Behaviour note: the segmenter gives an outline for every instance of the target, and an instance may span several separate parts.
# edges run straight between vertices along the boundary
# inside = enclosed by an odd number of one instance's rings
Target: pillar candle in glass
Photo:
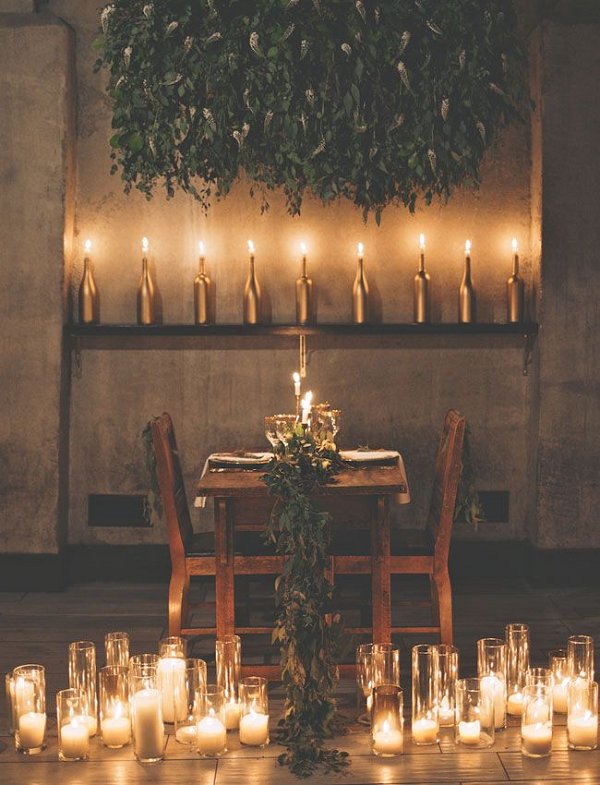
[[[88,707],[88,698],[86,692],[80,688],[70,688],[59,691],[56,696],[57,718],[58,756],[60,761],[78,761],[87,759],[90,745]]]
[[[150,763],[160,761],[164,756],[165,737],[162,712],[162,695],[157,665],[133,665],[129,671],[130,693],[130,705],[134,753],[137,760],[143,763]]]
[[[399,686],[390,684],[374,686],[372,693],[371,726],[371,748],[374,755],[385,757],[392,757],[403,753],[403,692]]]
[[[586,635],[574,635],[568,638],[567,645],[567,655],[569,674],[570,678],[574,680],[579,678],[590,681],[594,681],[594,646],[593,637]]]
[[[525,674],[529,667],[529,628],[526,624],[512,623],[507,625],[505,629],[506,649],[507,701],[507,713],[514,716],[522,716],[523,696],[522,691],[525,685]]]
[[[590,681],[586,682],[581,681],[568,684],[568,701],[567,734],[569,748],[576,750],[593,750],[598,746],[598,683]]]
[[[264,747],[269,743],[269,718],[267,680],[262,677],[253,676],[241,679],[239,686],[239,692],[241,711],[239,723],[240,743],[247,746]]]
[[[493,717],[493,707],[491,694],[481,690],[481,680],[477,678],[457,679],[456,690],[456,711],[455,738],[456,744],[472,748],[484,748],[493,745],[495,731]]]
[[[225,701],[225,721],[227,730],[233,730],[239,728],[240,711],[238,690],[241,672],[241,638],[237,635],[227,635],[216,639],[215,651],[216,659],[216,683],[223,688]]]
[[[548,756],[551,752],[552,744],[552,687],[540,685],[538,686],[526,686],[523,691],[523,711],[521,719],[521,735],[522,743],[521,748],[524,755],[537,758]]]
[[[46,746],[46,697],[45,670],[44,666],[33,664],[16,667],[13,672],[14,683],[15,721],[15,746],[18,751],[24,754],[33,755],[40,753]]]
[[[88,703],[88,724],[90,736],[94,736],[97,731],[97,727],[96,650],[95,644],[90,641],[77,641],[69,644],[68,657],[69,687],[83,689],[86,694]]]
[[[6,705],[8,728],[9,734],[14,736],[16,724],[15,715],[16,706],[14,699],[14,681],[13,670],[7,672],[5,676],[5,689]]]
[[[478,675],[481,681],[481,692],[489,696],[493,707],[495,730],[506,728],[506,644],[503,639],[493,638],[484,638],[477,641]]]
[[[158,679],[162,697],[162,716],[165,723],[173,723],[184,720],[187,715],[187,702],[185,684],[186,665],[185,658],[185,647],[183,639],[178,636],[171,636],[160,640],[159,648]]]
[[[439,691],[439,660],[437,647],[433,645],[422,644],[412,647],[412,734],[413,742],[418,745],[434,744],[438,741],[439,725],[439,709],[438,705]]]
[[[128,667],[129,663],[129,633],[117,631],[118,632],[108,632],[105,636],[104,642],[105,644],[105,657],[107,666],[111,666]]]
[[[197,741],[197,751],[203,757],[218,757],[227,751],[227,731],[225,725],[225,695],[223,687],[209,683],[204,691],[198,691],[196,699]]]
[[[121,748],[130,742],[131,734],[131,726],[129,706],[129,669],[121,666],[108,665],[99,670],[99,709],[100,729],[102,741],[105,746],[111,748]]]
[[[400,686],[400,667],[399,648],[392,644],[365,643],[358,646],[356,652],[356,658],[358,721],[366,724],[370,724],[370,712],[372,704],[372,691],[374,687],[385,684]]]
[[[196,749],[197,745],[197,732],[196,717],[197,713],[196,700],[205,691],[207,682],[207,665],[204,660],[196,658],[187,658],[185,662],[185,689],[186,711],[185,717],[177,718],[175,724],[175,737],[177,742]]]
[[[525,678],[525,686],[542,686],[551,687],[553,684],[553,679],[551,670],[549,668],[537,667],[535,668],[530,668],[526,671]]]
[[[459,660],[459,653],[457,648],[453,646],[444,644],[436,645],[438,654],[439,668],[439,696],[438,701],[439,721],[440,727],[450,727],[454,726],[455,720],[455,701],[456,683],[458,678]]]
[[[566,648],[549,651],[549,666],[552,673],[553,695],[553,709],[555,713],[562,714],[567,714],[567,689],[569,682],[567,655]]]

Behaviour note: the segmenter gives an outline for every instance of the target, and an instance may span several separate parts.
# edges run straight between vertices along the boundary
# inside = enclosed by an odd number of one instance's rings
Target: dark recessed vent
[[[150,527],[149,517],[146,512],[146,496],[142,495],[110,494],[89,494],[88,499],[88,525],[92,527]]]
[[[485,521],[489,523],[509,523],[509,491],[479,491],[479,499],[485,515]]]

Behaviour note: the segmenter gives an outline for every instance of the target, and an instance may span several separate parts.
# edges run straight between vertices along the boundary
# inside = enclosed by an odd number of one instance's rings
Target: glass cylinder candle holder
[[[240,743],[247,746],[264,747],[269,743],[269,714],[268,703],[267,680],[262,677],[246,677],[240,681],[239,688],[241,711],[239,726]]]
[[[16,667],[13,672],[14,686],[15,746],[18,752],[28,755],[34,755],[43,751],[46,746],[46,698],[45,669],[42,665],[33,664]]]
[[[225,724],[225,697],[224,688],[219,685],[209,684],[204,691],[199,690],[196,697],[197,745],[197,750],[201,757],[218,757],[227,751],[227,732]]]
[[[108,748],[120,748],[129,743],[131,738],[131,726],[129,704],[129,669],[121,666],[105,666],[99,670],[99,706],[100,728],[102,743]]]
[[[552,672],[549,668],[538,667],[534,668],[529,668],[525,675],[525,686],[542,686],[551,687],[553,684]]]
[[[481,681],[480,686],[482,693],[490,697],[493,704],[495,730],[500,730],[506,727],[506,644],[503,639],[493,638],[484,638],[477,641],[478,675]]]
[[[567,645],[567,656],[569,675],[570,679],[582,679],[590,681],[594,681],[594,646],[593,637],[586,635],[575,635],[568,638]]]
[[[16,708],[14,697],[14,681],[13,670],[7,672],[5,676],[5,691],[7,718],[8,730],[10,735],[14,736],[16,724],[15,712]]]
[[[438,741],[439,725],[439,710],[438,706],[439,690],[439,661],[437,647],[432,645],[423,644],[412,647],[412,738],[414,743],[418,745],[434,744]]]
[[[225,721],[227,730],[233,730],[239,727],[241,708],[240,710],[238,690],[241,672],[241,638],[237,635],[228,635],[217,639],[215,647],[216,663],[216,683],[223,688],[225,699]]]
[[[164,756],[165,737],[162,713],[162,696],[157,666],[142,664],[133,666],[129,672],[130,705],[133,740],[133,748],[136,759],[143,763],[150,763],[162,760]]]
[[[385,757],[392,757],[403,753],[403,692],[399,686],[390,684],[374,686],[372,693],[371,724],[371,748],[374,755]]]
[[[159,645],[159,657],[158,670],[159,686],[162,697],[162,709],[163,721],[168,724],[184,721],[187,715],[187,701],[185,685],[186,668],[185,655],[185,647],[183,639],[177,636],[171,636],[160,640]]]
[[[598,745],[598,684],[594,682],[585,682],[581,681],[570,683],[567,689],[568,697],[567,734],[569,748],[575,750],[589,750],[596,749]]]
[[[104,642],[105,646],[105,657],[107,666],[129,667],[129,636],[127,632],[116,632],[108,632],[105,636]]]
[[[159,658],[158,654],[152,653],[145,653],[141,654],[131,655],[129,659],[129,667],[130,671],[134,671],[137,669],[149,666],[156,668],[158,668],[160,658]]]
[[[481,680],[477,678],[458,679],[456,687],[456,711],[455,740],[458,745],[463,745],[470,748],[486,748],[493,744],[495,731],[494,724],[493,701],[490,691],[482,692],[481,687]]]
[[[552,744],[552,687],[543,685],[527,686],[524,689],[523,711],[521,721],[521,727],[522,753],[529,757],[539,758],[548,756],[551,752]]]
[[[392,644],[381,644],[365,643],[358,646],[356,651],[357,699],[358,721],[364,724],[370,724],[370,714],[372,703],[372,691],[374,687],[386,684],[400,686],[400,655],[399,648]]]
[[[507,713],[514,716],[522,716],[523,696],[522,691],[525,685],[525,678],[526,672],[529,668],[529,626],[519,623],[511,623],[505,627],[506,651],[506,674],[507,696]]]
[[[186,716],[175,723],[175,738],[178,743],[186,745],[194,749],[197,747],[197,727],[196,723],[197,709],[196,702],[198,697],[205,691],[207,682],[207,666],[205,660],[194,658],[185,659],[186,666],[185,677]]]
[[[567,714],[567,690],[569,682],[567,655],[566,649],[557,649],[549,652],[549,666],[552,673],[553,695],[553,709],[555,713],[562,714]]]
[[[59,691],[56,696],[58,747],[58,756],[60,761],[79,761],[88,759],[90,743],[88,705],[88,698],[86,692],[80,688],[70,688]]]
[[[69,644],[68,657],[69,686],[74,689],[83,689],[86,694],[88,703],[88,724],[90,736],[94,736],[97,731],[97,717],[96,664],[96,648],[94,643],[90,641],[77,641]]]
[[[458,677],[459,663],[459,653],[457,648],[453,646],[444,644],[436,645],[438,655],[439,669],[439,696],[438,703],[439,723],[440,727],[453,727],[455,723],[455,704],[456,686]]]

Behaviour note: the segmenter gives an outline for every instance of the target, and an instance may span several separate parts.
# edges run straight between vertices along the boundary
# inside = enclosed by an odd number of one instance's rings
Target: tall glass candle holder
[[[439,721],[440,727],[453,727],[455,723],[455,697],[459,666],[459,653],[457,648],[453,646],[444,644],[436,645],[438,655],[439,669],[439,697],[438,701]]]
[[[221,685],[207,684],[205,691],[198,691],[196,701],[197,713],[196,717],[197,723],[197,750],[201,757],[218,757],[227,751],[227,731],[225,725],[225,696],[224,689]]]
[[[137,760],[143,763],[151,763],[159,761],[164,757],[165,736],[162,713],[162,696],[158,668],[152,665],[134,665],[129,671],[131,715],[134,753]]]
[[[589,750],[596,749],[598,745],[598,684],[594,682],[574,682],[568,685],[568,701],[567,734],[569,748],[575,750]]]
[[[529,668],[526,672],[525,677],[525,686],[540,686],[551,687],[553,684],[553,680],[552,671],[548,668],[537,667],[533,668]]]
[[[403,691],[399,686],[390,684],[374,686],[372,693],[371,724],[371,749],[374,755],[385,757],[392,757],[403,753]]]
[[[552,673],[553,695],[553,709],[555,713],[562,714],[567,714],[567,690],[569,682],[569,675],[566,649],[557,649],[549,652],[549,666]]]
[[[233,730],[239,728],[240,714],[239,696],[238,690],[241,672],[241,638],[237,635],[228,635],[217,639],[215,647],[216,663],[216,683],[223,688],[225,700],[225,721],[227,730]]]
[[[128,667],[129,663],[129,633],[117,631],[118,632],[108,632],[105,636],[104,642],[105,646],[105,658],[107,666],[111,666]]]
[[[75,761],[86,760],[89,754],[90,740],[89,731],[88,698],[86,692],[80,688],[70,688],[59,691],[56,696],[57,716],[58,756],[60,761]]]
[[[506,646],[504,639],[492,638],[484,638],[477,641],[478,675],[481,681],[480,687],[483,694],[488,695],[493,705],[495,731],[506,727]]]
[[[162,697],[162,709],[163,721],[170,724],[183,721],[187,715],[187,701],[185,685],[186,668],[185,655],[185,647],[183,639],[177,636],[171,636],[160,640],[159,645],[159,657],[158,670],[159,686]]]
[[[185,686],[186,716],[175,721],[175,738],[178,743],[183,744],[195,749],[197,745],[197,731],[196,720],[197,710],[196,701],[206,689],[207,679],[207,665],[204,660],[196,658],[187,658],[185,662]]]
[[[568,638],[567,645],[567,654],[569,674],[571,679],[582,679],[590,681],[594,681],[594,646],[593,637],[586,635],[574,635]]]
[[[381,644],[365,643],[358,646],[356,652],[356,660],[358,717],[358,721],[366,724],[370,724],[370,713],[372,705],[372,692],[374,687],[386,684],[400,686],[400,657],[399,648],[392,644]]]
[[[507,713],[514,716],[522,716],[523,696],[522,691],[525,685],[525,675],[529,667],[529,628],[526,624],[513,623],[506,626],[505,630],[506,648],[506,673],[507,695]]]
[[[439,727],[439,710],[438,706],[439,690],[439,660],[437,646],[423,644],[412,647],[412,734],[413,742],[418,745],[434,744],[438,741]]]
[[[269,714],[268,703],[267,680],[261,677],[246,677],[239,682],[239,691],[241,710],[239,726],[240,741],[242,745],[257,747],[265,747],[269,742]]]
[[[7,715],[8,729],[10,735],[14,736],[16,724],[15,711],[16,713],[16,706],[14,698],[14,681],[13,670],[7,672],[5,676],[5,691]]]
[[[524,691],[523,709],[521,724],[522,753],[527,756],[536,758],[545,757],[551,753],[552,743],[552,688],[547,686],[525,686]]]
[[[129,743],[131,738],[131,725],[129,705],[129,669],[124,667],[111,665],[101,668],[99,672],[99,706],[100,728],[102,743],[108,748],[120,748]]]
[[[481,692],[481,680],[477,678],[458,679],[456,686],[456,711],[455,740],[457,745],[465,746],[471,748],[485,748],[493,745],[495,729],[492,698],[489,692]]]
[[[96,669],[96,648],[94,643],[90,641],[76,641],[69,644],[68,657],[69,686],[74,689],[83,689],[86,694],[88,703],[88,724],[90,736],[94,736],[97,731],[97,712]]]
[[[33,755],[38,754],[46,748],[46,698],[45,669],[42,665],[32,664],[16,667],[13,672],[14,683],[15,727],[15,746],[17,751],[27,755]]]

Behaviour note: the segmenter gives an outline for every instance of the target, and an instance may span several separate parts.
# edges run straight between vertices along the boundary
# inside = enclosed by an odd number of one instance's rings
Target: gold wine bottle
[[[425,237],[422,233],[420,236],[420,256],[419,269],[414,281],[414,322],[420,324],[430,322],[430,277],[425,270]]]
[[[369,316],[369,304],[368,299],[369,291],[364,269],[364,247],[362,243],[359,243],[357,249],[358,260],[356,277],[354,282],[352,291],[353,321],[356,324],[364,324],[368,322]]]
[[[476,296],[471,277],[471,241],[467,239],[465,247],[465,261],[463,277],[459,289],[459,308],[458,319],[459,323],[474,323],[476,320]]]
[[[84,268],[79,290],[78,304],[79,306],[79,322],[83,324],[96,324],[100,322],[99,305],[99,296],[89,255],[91,251],[91,241],[86,239],[85,246]]]
[[[205,266],[204,243],[199,241],[200,263],[199,271],[194,280],[194,304],[195,324],[202,325],[210,324],[211,320],[211,280],[205,272]]]
[[[255,325],[260,323],[261,319],[261,294],[259,285],[255,274],[254,245],[252,241],[248,241],[248,250],[250,255],[249,262],[249,274],[245,286],[243,308],[244,323],[250,325]]]
[[[524,315],[524,283],[519,274],[519,263],[518,244],[515,238],[512,242],[513,250],[513,271],[507,282],[507,321],[510,323],[519,323],[523,321]]]
[[[302,325],[308,324],[312,319],[312,294],[313,284],[311,279],[307,275],[307,266],[306,249],[303,242],[301,245],[302,257],[301,275],[296,282],[296,318],[297,324]]]
[[[137,294],[137,321],[139,325],[151,325],[155,323],[155,293],[154,284],[149,269],[147,256],[148,248],[148,240],[144,236],[142,244],[143,253],[142,266],[142,273]]]

